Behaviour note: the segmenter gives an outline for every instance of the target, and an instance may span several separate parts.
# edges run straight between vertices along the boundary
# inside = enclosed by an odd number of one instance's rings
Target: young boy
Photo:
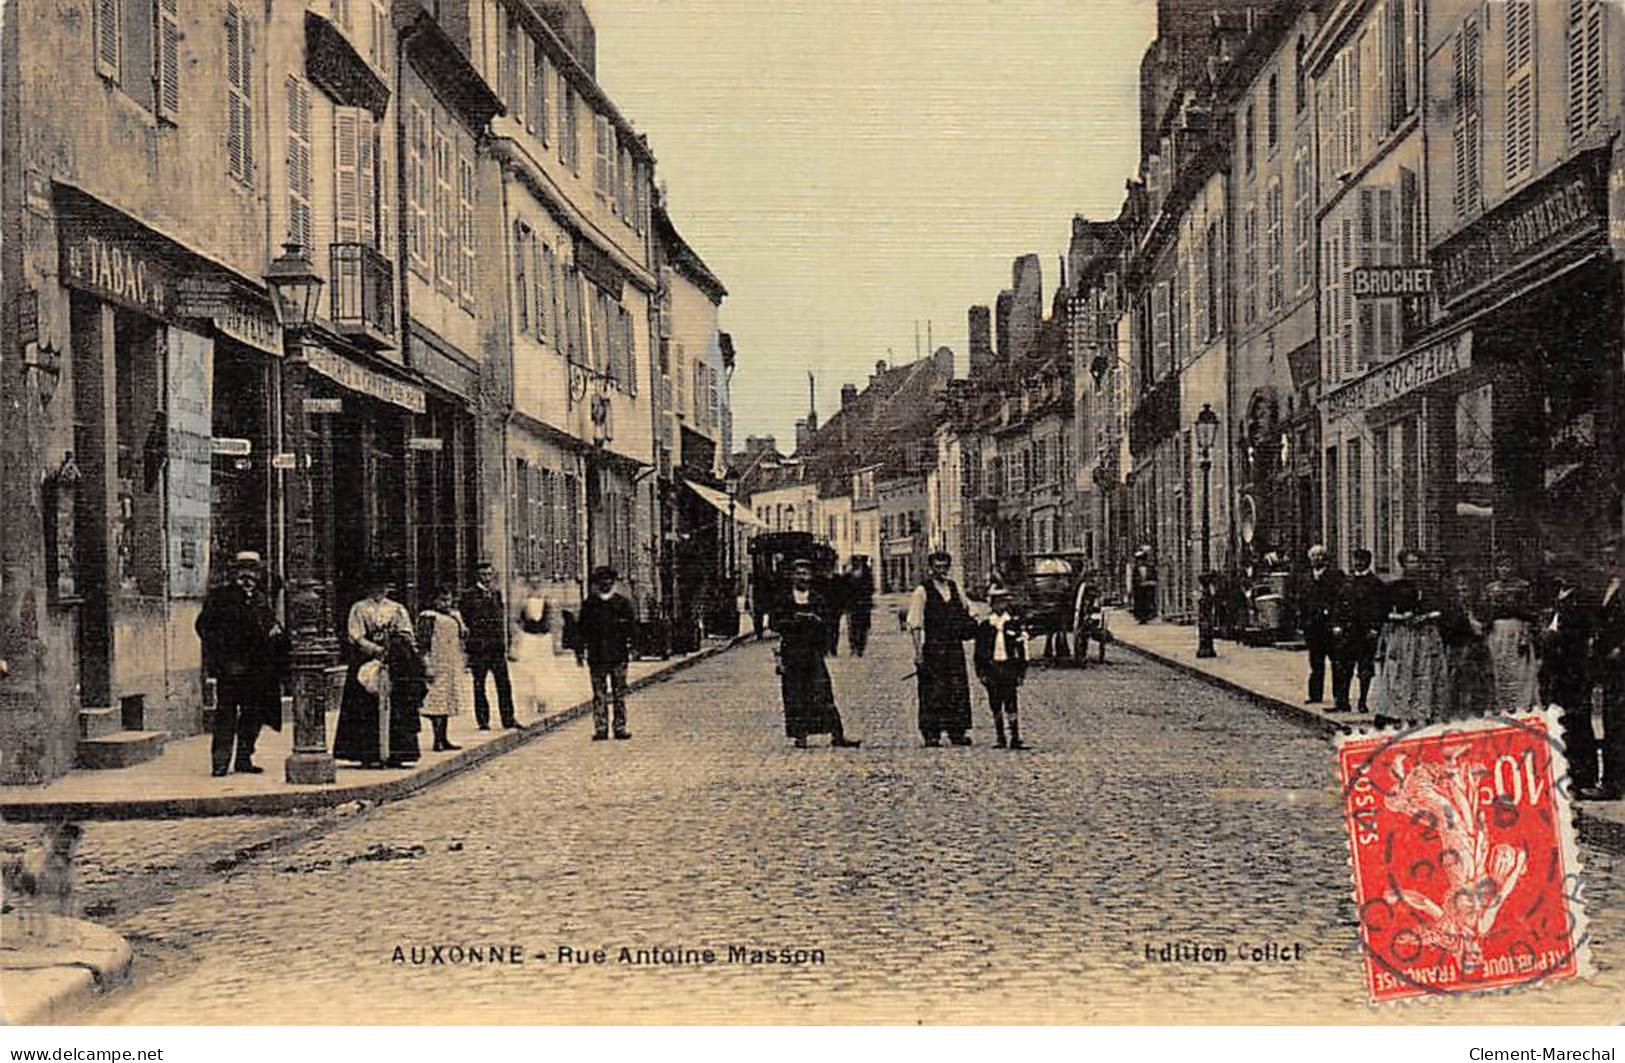
[[[995,747],[1019,750],[1027,748],[1020,738],[1017,697],[1017,690],[1024,680],[1027,662],[1022,626],[1008,609],[1009,593],[1003,586],[995,585],[988,589],[989,614],[978,624],[973,658],[976,674],[986,688],[996,730]],[[1009,719],[1008,743],[1006,737],[1005,716]]]

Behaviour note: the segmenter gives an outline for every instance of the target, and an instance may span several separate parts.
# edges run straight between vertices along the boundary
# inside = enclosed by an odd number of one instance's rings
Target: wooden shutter
[[[154,68],[156,109],[159,116],[172,122],[178,120],[180,108],[179,68],[180,31],[179,27],[178,0],[158,0],[155,9],[155,35]]]
[[[434,194],[435,216],[435,273],[440,282],[446,285],[455,285],[458,268],[455,260],[456,254],[453,217],[452,152],[449,132],[444,128],[436,115],[433,129],[434,141],[433,153],[435,187]]]
[[[296,77],[290,75],[286,82],[287,123],[286,158],[288,197],[288,239],[309,251],[312,247],[310,105],[308,88]]]
[[[639,378],[633,319],[631,313],[621,308],[621,322],[623,334],[623,348],[626,352],[627,390],[630,395],[637,396]]]
[[[1581,141],[1603,118],[1605,67],[1604,0],[1568,0],[1566,36],[1568,57],[1567,122],[1570,145]]]
[[[356,243],[360,238],[359,147],[359,108],[340,107],[336,109],[334,119],[335,214],[335,241],[341,243]]]
[[[535,236],[523,222],[515,224],[514,256],[515,266],[515,286],[514,295],[519,331],[526,332],[531,329],[531,290],[529,280],[532,253],[531,248]]]
[[[377,224],[377,239],[375,245],[383,256],[393,258],[393,247],[397,234],[394,210],[398,189],[393,177],[392,158],[394,154],[394,146],[386,135],[390,126],[374,123],[371,140],[377,175],[375,185]]]
[[[536,67],[534,73],[534,98],[532,102],[532,110],[536,117],[537,131],[544,148],[551,142],[552,113],[549,103],[549,96],[553,89],[553,73],[551,65],[542,49],[538,48],[536,54]]]
[[[547,299],[546,308],[549,318],[549,325],[552,332],[555,351],[563,351],[563,328],[559,304],[559,285],[557,257],[553,248],[549,246],[544,249],[544,277]]]
[[[594,113],[595,144],[594,185],[596,191],[600,196],[608,198],[610,191],[611,170],[610,153],[612,149],[609,142],[611,135],[609,122],[605,116]]]
[[[98,73],[115,81],[119,80],[124,49],[123,0],[95,0],[95,20],[96,68]]]
[[[477,244],[475,228],[476,214],[476,195],[474,160],[470,153],[461,152],[458,161],[458,223],[457,236],[460,266],[458,280],[459,295],[465,304],[471,305],[475,298],[475,281]],[[537,314],[540,328],[543,306],[538,292]],[[538,284],[540,284],[540,270],[538,269]]]
[[[244,29],[240,13],[235,5],[228,5],[225,14],[226,62],[228,89],[227,142],[228,170],[231,176],[241,178],[245,170],[246,118],[238,87],[243,78],[241,45]]]
[[[517,573],[528,570],[528,547],[529,541],[528,520],[530,508],[529,501],[529,469],[526,460],[516,458],[514,463],[513,482],[511,493],[511,506],[509,514],[513,556],[511,562],[513,568]]]
[[[422,107],[414,103],[410,107],[407,143],[407,186],[410,242],[409,257],[422,274],[427,276],[430,267],[429,256],[428,216],[430,192],[428,115]]]
[[[1505,94],[1506,113],[1504,139],[1506,181],[1511,185],[1532,176],[1536,149],[1534,33],[1535,6],[1532,0],[1508,0],[1506,7],[1506,71]]]
[[[1454,40],[1453,57],[1453,99],[1452,150],[1454,165],[1453,205],[1458,216],[1476,212],[1482,204],[1480,99],[1481,95],[1481,39],[1476,17],[1468,16]]]
[[[356,133],[357,137],[357,166],[356,181],[360,226],[360,237],[362,242],[373,247],[378,247],[377,203],[376,140],[371,113],[363,109],[357,109]]]

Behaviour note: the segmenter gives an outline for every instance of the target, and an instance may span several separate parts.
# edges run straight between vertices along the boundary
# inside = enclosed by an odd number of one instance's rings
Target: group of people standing
[[[822,577],[815,574],[812,562],[805,559],[791,564],[790,575],[793,587],[797,565],[805,564],[808,575],[808,589],[816,601],[825,640],[824,653],[838,656],[842,616],[846,616],[849,653],[856,657],[864,657],[871,629],[875,590],[875,580],[866,558],[858,557],[844,570]],[[756,639],[761,640],[769,627],[782,633],[784,624],[799,611],[790,595],[774,585],[769,572],[759,572],[753,576],[751,586],[752,610]]]
[[[929,575],[913,592],[904,622],[913,641],[918,700],[917,726],[926,747],[971,745],[972,712],[964,643],[974,641],[975,672],[987,690],[999,748],[1022,749],[1016,694],[1026,672],[1025,630],[1008,609],[1009,594],[1001,585],[990,588],[989,616],[974,620],[956,582],[949,578],[951,555],[936,551],[927,560]],[[825,658],[830,654],[831,628],[830,609],[814,587],[813,563],[804,559],[793,564],[790,590],[782,607],[772,617],[781,638],[775,651],[784,707],[786,732],[797,748],[807,748],[809,736],[830,734],[833,747],[856,749],[862,742],[847,736],[836,704]]]
[[[499,724],[505,729],[520,729],[509,663],[521,663],[525,680],[521,693],[529,708],[540,714],[568,682],[556,667],[550,611],[546,600],[533,590],[510,619],[492,562],[480,561],[474,584],[459,595],[454,587],[441,588],[415,620],[394,595],[394,579],[386,569],[374,569],[366,579],[366,595],[351,606],[342,630],[347,667],[333,749],[333,758],[370,767],[406,767],[421,759],[419,736],[424,718],[430,722],[434,752],[459,750],[448,734],[449,720],[465,711],[464,673],[471,673],[475,724],[482,731],[492,727],[489,685],[495,687]],[[232,560],[231,579],[210,591],[196,625],[208,669],[217,683],[212,748],[212,775],[263,772],[252,760],[261,727],[281,728],[281,691],[288,670],[289,640],[277,620],[272,595],[261,590],[264,576],[260,555],[246,550]],[[627,666],[637,627],[630,600],[615,591],[618,573],[603,566],[595,570],[577,616],[566,616],[564,644],[590,670],[594,703],[594,740],[631,738],[626,722]]]
[[[1560,573],[1541,586],[1520,575],[1510,554],[1495,559],[1495,578],[1479,588],[1469,570],[1455,567],[1441,580],[1427,574],[1423,554],[1412,548],[1399,554],[1400,576],[1385,583],[1372,570],[1372,554],[1363,548],[1352,552],[1353,572],[1346,575],[1331,564],[1324,546],[1309,550],[1310,569],[1300,596],[1300,620],[1309,654],[1308,704],[1322,702],[1328,662],[1335,711],[1372,712],[1377,722],[1441,722],[1552,705],[1561,708],[1574,788],[1583,799],[1614,800],[1625,794],[1625,597],[1622,593],[1618,538],[1610,537],[1602,544],[1594,590]],[[1601,689],[1605,736],[1600,748],[1592,728],[1592,690]],[[1360,679],[1358,704],[1350,705],[1352,679]]]

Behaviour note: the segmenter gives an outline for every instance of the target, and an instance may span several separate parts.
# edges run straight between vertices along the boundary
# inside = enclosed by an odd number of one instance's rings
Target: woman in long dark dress
[[[1487,619],[1491,624],[1486,641],[1492,665],[1491,711],[1501,714],[1528,709],[1539,704],[1539,681],[1540,663],[1537,656],[1536,611],[1532,584],[1517,575],[1516,564],[1510,555],[1502,555],[1496,560],[1497,578],[1485,588]]]
[[[846,739],[825,660],[829,636],[823,613],[825,606],[811,590],[812,572],[810,563],[797,562],[793,570],[791,590],[774,614],[774,626],[782,636],[776,649],[784,708],[786,732],[797,748],[805,748],[810,735],[830,734],[832,747],[856,748],[860,741]]]
[[[402,766],[420,757],[417,735],[421,723],[418,712],[426,690],[424,671],[416,651],[411,618],[403,605],[389,597],[389,579],[381,574],[369,580],[368,596],[352,605],[346,625],[350,659],[334,743],[334,759],[355,761],[367,767]],[[377,667],[367,667],[367,682],[363,682],[363,667],[377,661]]]
[[[1399,557],[1403,574],[1387,587],[1388,611],[1382,631],[1380,652],[1381,684],[1377,692],[1375,715],[1381,720],[1438,722],[1446,717],[1449,700],[1448,663],[1439,630],[1442,608],[1439,591],[1423,573],[1421,552],[1407,548]]]

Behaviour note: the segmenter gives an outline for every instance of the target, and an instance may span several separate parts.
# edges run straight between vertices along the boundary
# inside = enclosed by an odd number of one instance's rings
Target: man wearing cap
[[[594,570],[590,580],[591,588],[580,609],[576,632],[576,651],[578,667],[584,659],[590,671],[593,696],[594,741],[606,740],[610,733],[610,706],[613,701],[613,733],[616,740],[631,738],[626,721],[627,670],[631,643],[636,634],[637,619],[630,601],[614,590],[619,575],[612,567],[604,566]]]
[[[774,612],[774,625],[781,637],[774,650],[781,682],[786,732],[797,748],[808,748],[808,736],[829,733],[834,748],[859,748],[861,741],[846,738],[825,660],[828,646],[827,609],[813,587],[813,565],[808,559],[799,559],[792,564],[790,590]]]
[[[926,747],[938,747],[945,732],[954,746],[972,745],[968,732],[971,726],[970,694],[963,642],[975,638],[976,628],[956,584],[948,575],[953,558],[946,551],[937,551],[927,557],[929,576],[912,594],[905,624],[914,642],[918,698],[918,725]]]
[[[494,677],[502,726],[506,729],[519,728],[515,713],[507,659],[509,622],[501,592],[495,588],[495,565],[488,559],[481,559],[476,567],[476,584],[461,596],[458,609],[468,629],[466,653],[473,680],[475,721],[480,730],[490,730],[490,708],[486,691],[487,675]]]
[[[1584,800],[1617,800],[1625,795],[1625,573],[1620,564],[1620,535],[1616,531],[1604,537],[1599,548],[1599,587],[1591,647],[1591,672],[1594,682],[1601,686],[1604,735],[1602,740],[1600,782],[1586,786],[1587,779],[1598,779],[1591,733],[1577,737],[1590,726],[1589,711],[1585,711],[1585,724],[1570,728],[1570,767],[1578,797]]]
[[[263,769],[251,763],[262,724],[281,730],[281,681],[288,655],[288,642],[278,622],[268,596],[261,592],[261,557],[254,551],[241,551],[233,558],[230,580],[210,590],[194,627],[201,640],[206,668],[216,681],[216,700],[211,749],[212,775],[224,777],[233,763],[239,773],[260,774]]]

